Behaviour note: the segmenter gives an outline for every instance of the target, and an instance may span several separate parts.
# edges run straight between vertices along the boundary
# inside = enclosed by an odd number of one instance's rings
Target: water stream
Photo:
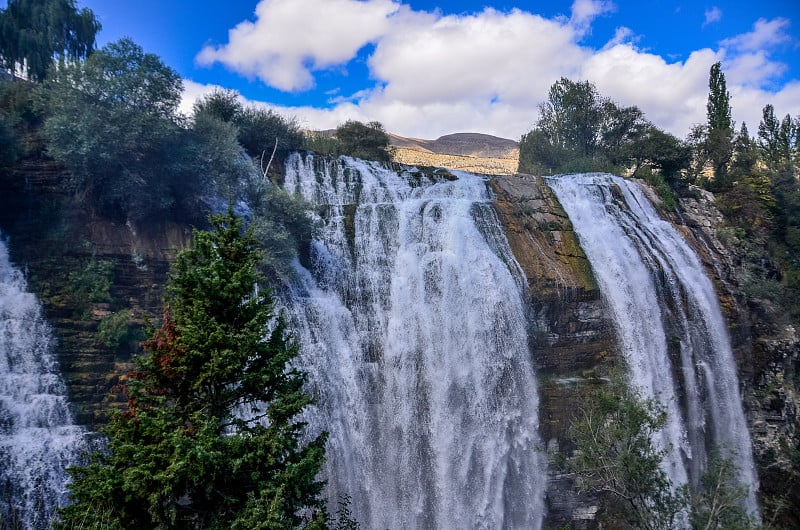
[[[294,285],[291,304],[304,362],[319,402],[315,417],[330,433],[327,474],[332,507],[343,494],[352,497],[352,511],[363,528],[508,529],[541,528],[546,462],[539,450],[537,389],[527,339],[521,275],[491,205],[485,181],[478,176],[457,172],[457,179],[431,178],[352,159],[331,160],[300,154],[288,159],[285,187],[314,204],[323,228],[313,245],[310,271],[297,267],[301,280]]]
[[[735,461],[739,470],[739,482],[749,487],[746,509],[757,514],[755,495],[758,485],[752,457],[752,448],[743,410],[736,367],[717,295],[697,255],[672,225],[661,219],[638,185],[631,181],[605,174],[555,176],[547,180],[572,222],[590,262],[615,323],[632,382],[646,397],[655,398],[667,408],[668,422],[657,442],[669,450],[664,467],[675,485],[687,483],[697,486],[712,449],[717,448]]]
[[[10,263],[7,244],[0,240],[0,494],[2,503],[0,507],[0,528],[47,528],[55,508],[66,501],[66,467],[75,462],[83,442],[83,430],[73,424],[66,396],[66,388],[59,374],[53,350],[54,342],[52,331],[42,316],[40,305],[33,294],[29,293],[23,274]]]

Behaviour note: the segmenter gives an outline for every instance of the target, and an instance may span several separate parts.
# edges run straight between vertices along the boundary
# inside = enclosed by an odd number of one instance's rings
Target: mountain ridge
[[[389,143],[392,148],[394,161],[402,164],[432,166],[492,175],[513,174],[518,170],[519,148],[517,141],[481,133],[471,133],[454,133],[442,136],[434,140],[404,137],[388,132]]]

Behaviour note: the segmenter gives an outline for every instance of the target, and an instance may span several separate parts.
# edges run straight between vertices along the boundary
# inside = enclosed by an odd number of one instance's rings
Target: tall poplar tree
[[[312,400],[303,390],[304,374],[288,366],[298,353],[298,345],[288,338],[282,321],[274,318],[274,302],[256,269],[260,256],[252,231],[242,231],[242,222],[231,213],[211,217],[212,231],[195,233],[195,247],[179,254],[171,272],[164,322],[148,342],[125,386],[129,400],[126,412],[116,414],[106,430],[109,439],[107,449],[93,454],[87,466],[73,468],[72,498],[76,501],[61,512],[61,528],[90,528],[100,524],[103,528],[218,529],[256,529],[323,528],[326,516],[319,494],[323,484],[315,478],[324,461],[324,432],[305,445],[300,442],[305,426],[297,417]]]
[[[713,167],[714,177],[718,187],[724,187],[728,185],[727,172],[727,166],[731,159],[733,152],[733,123],[731,118],[730,95],[726,87],[725,75],[721,70],[721,63],[717,62],[710,68],[709,85],[709,93],[707,107],[708,135],[706,141],[706,150]]]

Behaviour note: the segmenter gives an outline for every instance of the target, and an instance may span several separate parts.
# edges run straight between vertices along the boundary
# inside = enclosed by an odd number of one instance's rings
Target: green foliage
[[[341,145],[342,154],[367,160],[388,161],[392,158],[389,149],[389,138],[380,122],[373,121],[366,124],[357,121],[349,120],[336,129],[335,136]]]
[[[10,121],[3,112],[0,112],[0,168],[9,166],[14,163],[19,155],[20,150],[15,132]]]
[[[231,201],[241,198],[245,192],[247,177],[254,175],[255,169],[251,161],[244,153],[238,139],[239,130],[234,123],[224,121],[209,113],[200,113],[195,116],[191,131],[191,138],[184,144],[183,153],[192,153],[187,159],[187,164],[198,175],[203,175],[203,188],[206,192]]]
[[[69,61],[76,61],[90,55],[94,48],[95,36],[101,27],[92,11],[87,8],[78,11],[73,0],[9,0],[5,9],[0,10],[0,59],[4,68],[13,71],[24,68],[29,79],[36,81],[44,81],[55,57]]]
[[[743,503],[748,494],[748,488],[737,483],[737,469],[731,457],[715,451],[701,479],[698,490],[690,494],[687,487],[675,488],[661,467],[666,451],[655,449],[652,439],[666,424],[666,411],[657,401],[642,398],[638,391],[627,386],[620,373],[612,373],[609,382],[592,393],[571,424],[570,435],[575,444],[574,456],[562,462],[575,478],[579,489],[602,494],[610,501],[609,510],[612,528],[623,522],[634,528],[671,530],[688,515],[691,528],[697,530],[746,530],[759,528],[757,521],[746,512]]]
[[[783,166],[791,164],[793,147],[797,148],[798,125],[792,119],[790,115],[786,115],[781,121],[775,117],[773,105],[769,104],[762,109],[762,119],[758,128],[758,146],[762,154],[763,159],[771,171],[779,171]]]
[[[690,517],[691,527],[697,530],[749,530],[758,527],[757,521],[746,512],[742,505],[748,494],[748,488],[736,483],[737,469],[732,459],[716,453],[712,457],[705,472],[701,478],[701,487],[699,493],[693,497]]]
[[[570,429],[570,434],[576,446],[575,455],[566,461],[567,468],[576,476],[580,490],[597,492],[609,495],[613,514],[637,528],[650,529],[672,529],[680,510],[685,508],[687,501],[685,492],[675,490],[660,465],[666,452],[653,447],[652,436],[666,425],[666,412],[656,401],[643,399],[637,391],[629,388],[618,373],[609,384],[600,388],[585,402]]]
[[[128,310],[122,310],[110,314],[102,319],[98,326],[98,337],[104,345],[113,350],[117,350],[126,343],[140,339],[139,333],[133,328],[132,323],[133,313]]]
[[[660,171],[669,182],[674,182],[680,173],[688,167],[691,153],[687,145],[671,135],[660,130],[645,119],[638,107],[620,107],[612,101],[601,97],[591,82],[575,82],[563,77],[550,88],[548,101],[539,106],[540,116],[534,129],[521,137],[519,167],[520,172],[539,174],[603,171],[622,173],[633,167],[635,172],[641,169]]]
[[[68,283],[66,291],[70,299],[70,305],[80,313],[87,311],[92,303],[106,303],[111,302],[110,288],[113,281],[115,265],[113,261],[92,259],[81,269],[70,272],[68,278]]]
[[[726,88],[725,76],[721,69],[721,63],[717,62],[711,67],[709,77],[709,93],[707,107],[708,134],[706,140],[706,152],[713,166],[715,186],[719,189],[726,187],[730,184],[727,175],[727,167],[733,153],[733,123],[731,118],[730,95]]]
[[[628,144],[625,159],[635,164],[633,175],[638,176],[639,169],[652,170],[658,170],[661,179],[672,188],[676,185],[681,174],[691,163],[692,153],[689,145],[670,134],[651,125],[639,128],[639,135]]]
[[[321,155],[337,157],[343,154],[341,142],[334,135],[321,132],[314,131],[305,133],[303,142],[301,148],[305,150],[312,151]]]
[[[677,194],[664,177],[663,173],[656,173],[645,167],[645,170],[635,173],[634,176],[639,177],[646,181],[654,190],[663,202],[664,208],[669,211],[673,211],[677,208],[678,200]]]
[[[196,102],[194,103],[193,112],[195,119],[201,116],[211,116],[225,122],[231,123],[236,121],[243,111],[243,106],[240,100],[238,93],[232,90],[220,89],[216,89]]]
[[[35,109],[34,102],[35,84],[24,82],[6,82],[0,81],[0,167],[13,165],[18,158],[26,156],[40,149],[40,143],[35,133],[41,122],[41,116]]]
[[[42,108],[47,112],[44,129],[50,155],[66,163],[72,176],[69,187],[97,213],[117,220],[140,219],[157,214],[162,216],[184,198],[191,198],[198,194],[198,179],[191,155],[182,149],[186,144],[178,124],[177,109],[181,98],[182,82],[177,73],[163,64],[157,56],[146,53],[129,39],[123,39],[95,52],[84,63],[72,63],[59,68],[45,86]],[[194,205],[177,204],[191,213]]]
[[[312,238],[314,227],[312,219],[308,214],[310,206],[300,197],[289,193],[282,188],[269,184],[251,203],[253,215],[251,225],[256,237],[260,243],[267,251],[263,263],[271,269],[281,272],[287,272],[292,259],[296,257],[298,249],[307,248]]]
[[[73,504],[62,509],[59,528],[75,528],[90,518],[90,526],[104,516],[112,528],[248,528],[324,528],[326,514],[318,497],[322,484],[315,478],[324,460],[325,433],[301,446],[304,424],[296,418],[312,399],[303,391],[304,374],[289,366],[298,353],[297,345],[288,337],[283,320],[275,318],[273,300],[256,267],[261,258],[252,231],[242,231],[242,222],[229,211],[227,215],[211,217],[211,232],[195,232],[195,247],[179,253],[171,272],[163,324],[145,344],[145,353],[136,360],[137,370],[127,379],[128,411],[116,414],[104,432],[109,436],[107,449],[93,453],[87,465],[71,469]]]
[[[290,151],[299,149],[303,141],[303,135],[296,121],[284,117],[270,109],[247,107],[235,121],[239,128],[239,141],[247,153],[252,157],[260,158],[263,154],[265,162],[270,156],[275,150],[276,160],[283,160]]]
[[[237,93],[230,90],[217,90],[198,101],[194,107],[194,118],[196,124],[210,118],[229,124],[234,128],[236,140],[250,157],[257,159],[265,166],[271,157],[275,161],[282,161],[290,151],[299,149],[303,142],[303,135],[296,120],[286,118],[270,109],[242,105]]]

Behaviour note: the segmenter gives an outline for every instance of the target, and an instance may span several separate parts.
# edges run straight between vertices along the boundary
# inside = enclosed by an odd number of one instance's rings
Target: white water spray
[[[0,482],[2,527],[47,528],[55,508],[66,501],[67,466],[73,464],[82,445],[83,431],[73,424],[66,397],[66,389],[59,375],[54,357],[52,332],[41,314],[41,309],[34,295],[28,292],[22,273],[10,264],[7,245],[0,240]]]
[[[642,191],[635,183],[607,174],[556,176],[547,180],[572,222],[615,321],[622,349],[629,366],[631,381],[646,397],[658,399],[667,409],[668,422],[658,443],[671,449],[666,457],[666,471],[675,485],[689,482],[696,487],[707,462],[709,448],[717,447],[733,459],[739,470],[739,482],[750,489],[745,508],[757,515],[755,495],[758,485],[752,457],[752,447],[743,411],[736,368],[726,328],[716,293],[696,254],[673,226],[661,219]]]
[[[323,226],[320,238],[313,243],[311,272],[298,269],[303,278],[294,288],[291,304],[304,364],[319,401],[315,419],[330,432],[327,473],[330,501],[334,509],[338,496],[350,495],[354,514],[364,528],[508,529],[541,527],[546,466],[538,441],[538,396],[527,340],[520,272],[499,226],[483,178],[459,172],[454,182],[394,171],[382,166],[351,159],[330,160],[293,154],[287,162],[285,187],[315,204]]]

